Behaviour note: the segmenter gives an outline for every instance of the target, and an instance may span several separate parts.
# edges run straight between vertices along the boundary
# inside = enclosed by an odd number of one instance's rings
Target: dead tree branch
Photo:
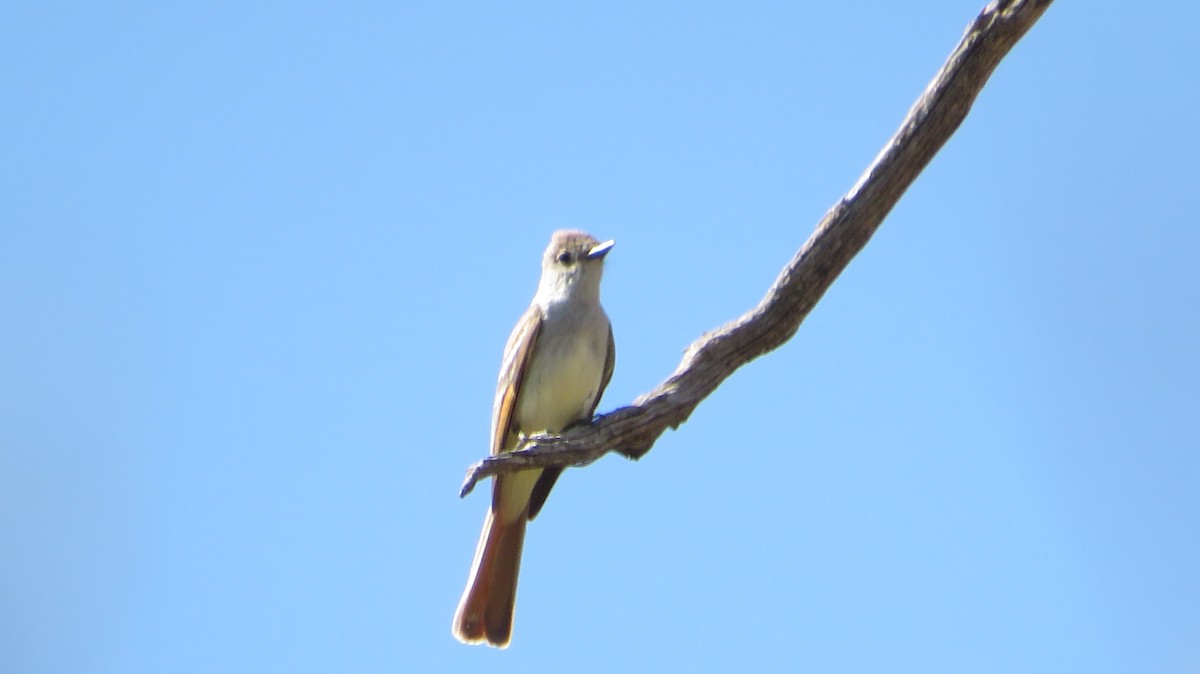
[[[593,425],[575,428],[559,437],[536,436],[516,451],[486,458],[469,469],[459,495],[465,496],[481,478],[526,468],[553,465],[584,466],[612,450],[634,460],[644,456],[667,427],[676,428],[688,418],[697,405],[739,367],[787,341],[848,263],[864,246],[913,181],[958,128],[999,62],[1045,11],[1053,0],[993,0],[968,27],[964,37],[907,115],[899,129],[849,192],[830,210],[757,305],[743,316],[699,338],[687,349],[678,368],[667,380],[629,405],[598,418]]]

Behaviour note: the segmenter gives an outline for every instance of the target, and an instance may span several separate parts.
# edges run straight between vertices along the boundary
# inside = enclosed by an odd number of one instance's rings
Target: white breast
[[[516,412],[518,429],[527,435],[543,431],[557,433],[590,413],[603,375],[607,346],[607,322],[601,314],[598,321],[592,315],[585,320],[577,320],[569,329],[565,321],[560,323],[549,322],[542,327],[538,346],[523,380]],[[567,333],[574,339],[554,338]],[[547,322],[559,317],[549,316]]]

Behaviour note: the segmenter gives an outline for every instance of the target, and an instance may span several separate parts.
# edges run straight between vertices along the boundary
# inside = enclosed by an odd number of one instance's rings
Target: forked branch
[[[699,338],[686,351],[678,368],[667,380],[629,405],[597,418],[593,424],[575,428],[560,436],[534,436],[517,451],[485,458],[470,468],[459,495],[466,496],[482,478],[532,467],[586,465],[612,450],[634,460],[646,454],[665,430],[684,423],[698,404],[739,367],[786,342],[853,257],[861,250],[910,185],[960,125],[997,65],[1049,6],[1053,0],[993,0],[968,27],[963,39],[908,113],[900,127],[851,190],[825,215],[818,227],[784,269],[758,305],[739,318]]]

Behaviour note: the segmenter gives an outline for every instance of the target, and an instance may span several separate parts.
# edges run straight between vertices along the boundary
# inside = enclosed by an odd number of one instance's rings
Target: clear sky
[[[615,240],[602,295],[616,331],[618,366],[600,410],[626,404],[671,373],[688,343],[752,306],[829,207],[858,179],[984,3],[980,0],[897,3],[9,3],[0,14],[0,672],[733,672],[1200,672],[1200,229],[1195,215],[1200,84],[1196,3],[1057,3],[1000,67],[965,123],[787,345],[742,369],[638,464],[614,457],[566,474],[528,534],[512,647],[503,652],[457,644],[448,631],[488,501],[488,485],[463,501],[456,494],[465,468],[486,453],[492,393],[505,337],[534,292],[540,254],[552,230],[572,226]]]

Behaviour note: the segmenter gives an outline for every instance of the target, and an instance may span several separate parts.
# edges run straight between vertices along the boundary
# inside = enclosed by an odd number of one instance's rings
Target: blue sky
[[[461,646],[448,633],[487,503],[486,490],[458,500],[462,471],[486,452],[491,397],[504,339],[534,291],[540,253],[552,229],[573,226],[615,240],[602,295],[617,334],[618,364],[601,410],[627,403],[671,373],[687,343],[752,306],[827,209],[857,180],[983,4],[982,0],[908,3],[346,3],[15,3],[0,24],[0,463],[0,670],[8,672],[383,672],[454,671],[1193,672],[1200,668],[1200,272],[1195,207],[1199,66],[1193,44],[1200,9],[1179,1],[1132,13],[1113,3],[1057,3],[998,69],[969,118],[787,345],[741,370],[638,464],[614,457],[566,474],[528,535],[512,646],[505,652]]]

